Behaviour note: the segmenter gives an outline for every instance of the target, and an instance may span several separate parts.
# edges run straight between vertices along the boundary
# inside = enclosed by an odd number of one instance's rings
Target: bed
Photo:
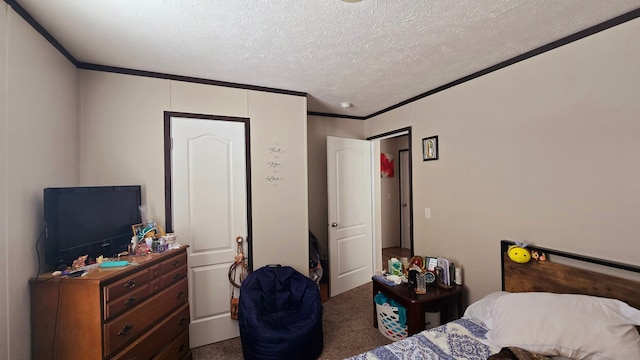
[[[502,264],[502,290],[490,294],[469,306],[461,318],[430,330],[426,330],[412,336],[349,358],[355,360],[446,359],[618,359],[640,359],[640,274],[640,267],[539,247],[527,247],[532,253],[545,254],[547,261],[532,260],[524,264],[511,261],[507,255],[508,247],[515,244],[504,239],[500,245],[500,257]]]

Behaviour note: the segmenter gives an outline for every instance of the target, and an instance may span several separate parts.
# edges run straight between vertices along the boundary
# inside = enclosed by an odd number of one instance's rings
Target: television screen
[[[127,249],[133,234],[131,226],[140,222],[141,189],[140,185],[130,186],[72,187],[62,188],[44,188],[45,228],[45,259],[47,264],[52,266],[69,265],[80,256],[87,255],[94,259],[99,256],[111,257]]]

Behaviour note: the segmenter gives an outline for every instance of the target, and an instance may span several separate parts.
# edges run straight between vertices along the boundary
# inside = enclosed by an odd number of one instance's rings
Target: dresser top
[[[187,246],[181,246],[180,248],[170,250],[160,253],[152,253],[145,255],[121,256],[118,260],[125,261],[129,261],[129,265],[118,267],[104,267],[94,266],[90,267],[87,274],[81,277],[75,278],[63,275],[53,277],[52,273],[42,273],[36,278],[31,278],[29,283],[46,281],[55,282],[63,280],[66,281],[81,281],[86,282],[90,281],[105,282],[111,282],[127,276],[135,272],[154,265],[186,251]]]

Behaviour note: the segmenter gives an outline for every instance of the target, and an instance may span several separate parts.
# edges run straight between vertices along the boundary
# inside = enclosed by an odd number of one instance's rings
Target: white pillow
[[[481,323],[485,324],[488,329],[491,329],[492,325],[492,320],[490,316],[490,311],[494,306],[496,299],[508,293],[504,291],[497,291],[487,295],[481,299],[471,304],[464,312],[463,317],[469,318],[473,318]]]
[[[574,359],[623,359],[627,360],[640,359],[640,336],[635,326],[640,324],[640,311],[618,300],[582,295],[554,294],[550,293],[510,293],[496,298],[489,315],[493,323],[486,336],[491,343],[499,347],[515,346],[547,356],[563,356]]]

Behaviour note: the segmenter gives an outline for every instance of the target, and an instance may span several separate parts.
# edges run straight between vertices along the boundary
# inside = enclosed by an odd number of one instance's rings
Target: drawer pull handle
[[[177,273],[173,275],[173,279],[174,281],[180,279],[182,276],[182,274]]]
[[[177,325],[183,325],[187,322],[187,318],[183,316],[178,320]]]
[[[178,299],[179,299],[184,296],[184,292],[183,291],[179,291],[176,295],[175,298]]]
[[[125,289],[126,288],[131,289],[135,287],[136,283],[135,281],[131,280],[130,280],[128,281],[124,284]]]
[[[130,334],[133,328],[133,325],[126,324],[118,333],[117,336],[126,336]]]
[[[186,347],[187,346],[183,343],[173,352],[176,353],[180,353],[184,351]]]
[[[138,299],[134,296],[132,296],[128,298],[124,303],[124,305],[129,305],[136,301]]]
[[[181,261],[177,260],[175,261],[171,264],[175,267],[177,267],[181,265],[182,263]]]

